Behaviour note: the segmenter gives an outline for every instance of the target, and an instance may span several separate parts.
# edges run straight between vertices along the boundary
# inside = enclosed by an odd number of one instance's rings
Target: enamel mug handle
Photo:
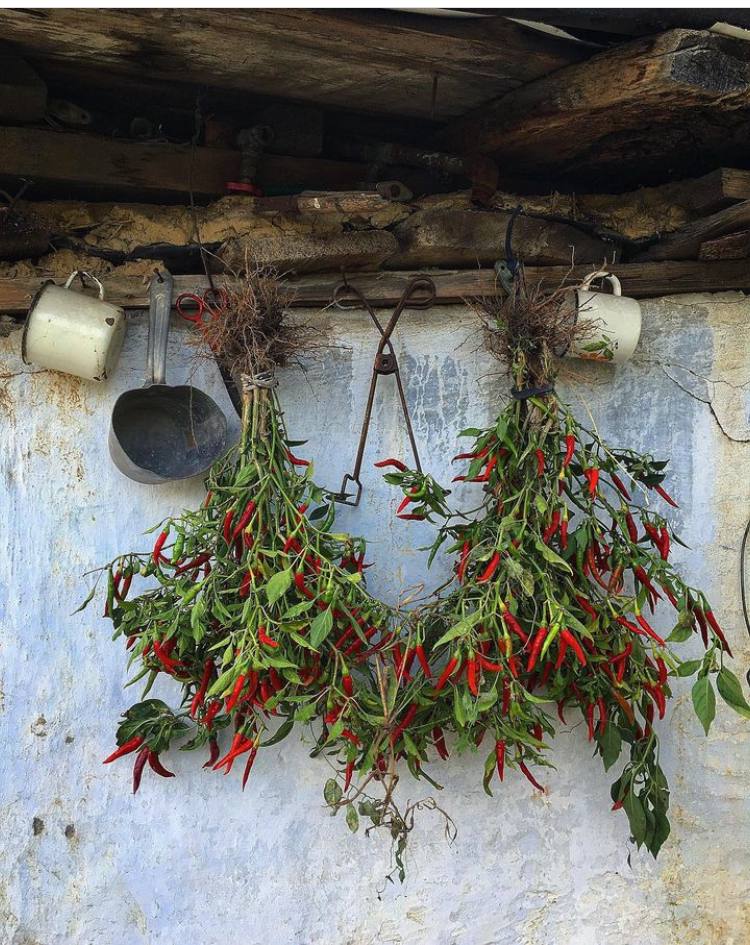
[[[580,287],[583,290],[589,290],[593,281],[600,278],[604,281],[609,282],[612,288],[612,295],[618,297],[622,295],[621,283],[618,277],[604,270],[599,270],[586,277]]]
[[[63,287],[70,290],[73,281],[78,275],[80,278],[82,283],[85,284],[85,278],[87,278],[98,287],[99,301],[104,300],[104,289],[102,283],[95,277],[84,271],[75,270],[68,278]]]

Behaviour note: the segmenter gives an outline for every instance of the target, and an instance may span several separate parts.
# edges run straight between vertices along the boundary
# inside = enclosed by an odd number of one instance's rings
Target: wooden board
[[[45,8],[0,10],[0,26],[6,39],[33,56],[105,70],[308,101],[372,112],[385,112],[443,119],[460,114],[484,101],[590,54],[588,47],[530,31],[504,20],[485,25],[418,15],[379,11],[321,11],[301,9],[80,9]],[[437,88],[433,97],[433,80],[437,76]]]
[[[702,244],[710,240],[746,227],[750,225],[750,200],[746,200],[728,207],[711,215],[688,224],[656,244],[638,258],[644,260],[673,260],[693,258],[697,256]]]
[[[127,141],[80,133],[59,132],[21,127],[0,128],[0,175],[29,178],[39,182],[58,182],[97,187],[124,192],[187,193],[192,189],[198,195],[219,195],[225,193],[225,182],[238,179],[240,159],[239,151],[210,148],[194,148],[175,144]],[[260,160],[259,186],[268,188],[350,190],[366,177],[366,166],[357,163],[322,159],[267,155]]]
[[[750,107],[750,44],[701,31],[674,30],[655,37],[633,41],[594,56],[588,62],[568,67],[508,94],[450,124],[440,137],[440,145],[452,150],[473,141],[479,151],[496,156],[506,170],[514,164],[528,176],[553,170],[580,176],[606,167],[618,182],[640,175],[660,161],[670,160],[673,165],[700,159],[704,147],[718,150],[740,146],[747,135],[747,121],[734,120],[731,133],[722,131],[722,116],[726,116],[728,129],[733,110]]]
[[[702,243],[697,258],[704,260],[737,259],[747,259],[750,255],[750,229],[745,229]]]
[[[639,298],[708,291],[750,290],[750,268],[744,260],[719,262],[674,262],[615,264],[610,270],[621,279],[624,294]],[[471,297],[497,295],[500,291],[493,269],[427,272],[435,282],[438,304],[456,303]],[[414,272],[356,273],[350,281],[375,303],[384,305],[396,302]],[[333,290],[342,280],[339,276],[326,273],[305,276],[289,281],[289,304],[295,306],[324,306],[329,304]],[[114,273],[103,278],[109,302],[131,308],[148,308],[148,286],[141,277],[121,277]],[[24,314],[32,297],[45,279],[7,279],[0,279],[0,314]],[[567,282],[580,280],[592,270],[590,266],[526,267],[527,279],[552,290]],[[174,293],[202,291],[209,285],[205,276],[176,275]],[[214,282],[221,285],[224,280],[219,277]]]

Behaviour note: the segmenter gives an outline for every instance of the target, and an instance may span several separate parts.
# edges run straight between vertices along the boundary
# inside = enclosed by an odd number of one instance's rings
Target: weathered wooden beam
[[[750,200],[746,200],[723,209],[707,217],[693,221],[648,249],[637,258],[644,260],[674,260],[694,258],[698,255],[701,245],[706,242],[750,225]]]
[[[750,290],[750,266],[741,261],[708,262],[704,261],[614,264],[609,269],[621,279],[624,294],[640,298],[699,292],[734,290]],[[438,304],[454,304],[474,297],[498,295],[502,290],[492,269],[424,272],[435,281]],[[341,281],[341,277],[326,272],[287,280],[290,305],[298,307],[326,306],[330,303],[333,290]],[[376,304],[391,304],[399,298],[409,279],[417,273],[385,271],[373,273],[357,273],[350,281]],[[148,286],[144,278],[119,276],[115,272],[103,278],[109,302],[135,309],[148,307]],[[25,313],[35,292],[46,279],[41,277],[30,279],[0,279],[0,314],[17,314]],[[530,267],[526,268],[526,279],[549,289],[580,280],[590,273],[591,266]],[[203,275],[176,275],[175,280],[175,296],[185,291],[200,292],[209,286]],[[216,285],[233,281],[217,276]]]
[[[675,136],[662,130],[679,127],[696,137],[702,110],[710,111],[714,139],[720,138],[721,115],[750,106],[750,44],[701,31],[673,30],[654,37],[637,40],[600,53],[584,63],[572,65],[517,89],[451,123],[439,137],[440,146],[455,150],[471,141],[478,151],[496,156],[506,169],[514,162],[528,176],[553,169],[579,173],[587,168],[610,167],[617,170],[620,180],[630,164],[640,159],[647,164],[669,155],[673,161],[692,158],[690,154],[674,155]],[[718,149],[725,145],[724,140],[714,140]]]
[[[390,268],[407,269],[423,266],[473,266],[491,264],[504,254],[504,241],[511,218],[510,213],[449,209],[427,209],[418,211],[396,226],[394,231],[399,243],[399,252],[388,264]],[[513,251],[530,264],[549,265],[577,262],[602,262],[615,254],[616,247],[565,223],[521,216],[515,222],[512,234]]]
[[[698,255],[699,260],[747,259],[750,255],[750,229],[745,229],[702,243]]]
[[[103,188],[109,191],[188,194],[191,190],[198,195],[219,195],[225,193],[225,182],[238,179],[240,159],[239,151],[185,146],[165,143],[127,141],[80,133],[59,132],[22,127],[0,127],[0,175],[7,177],[27,177],[39,182],[55,182]],[[350,190],[366,177],[366,166],[351,162],[272,155],[261,158],[258,183],[264,188]]]
[[[106,70],[231,89],[357,109],[442,119],[458,115],[483,101],[588,55],[586,47],[525,30],[505,20],[488,30],[417,14],[291,9],[46,9],[6,9],[0,12],[3,37],[34,56]],[[437,94],[433,96],[433,81],[438,75]]]
[[[39,121],[44,117],[47,104],[47,87],[37,73],[20,56],[0,45],[0,120],[31,122]]]
[[[685,181],[675,184],[664,185],[665,190],[669,189],[672,198],[682,199],[683,204],[696,213],[701,214],[712,213],[738,201],[750,199],[750,171],[739,169],[721,167],[697,179]]]

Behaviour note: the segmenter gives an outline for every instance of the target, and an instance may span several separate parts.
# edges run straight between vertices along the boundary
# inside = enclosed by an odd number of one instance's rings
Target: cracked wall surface
[[[109,385],[97,385],[21,364],[19,331],[0,339],[0,381],[2,577],[0,584],[0,850],[0,945],[175,945],[182,942],[315,945],[743,945],[750,941],[750,726],[721,705],[710,737],[706,739],[690,705],[689,683],[681,681],[660,732],[672,796],[672,835],[657,862],[629,847],[626,817],[610,812],[609,781],[576,722],[559,732],[543,797],[518,776],[509,778],[493,800],[482,793],[480,755],[452,761],[434,772],[444,787],[438,799],[458,824],[458,839],[449,847],[436,816],[425,813],[413,833],[405,885],[383,884],[390,860],[386,838],[354,836],[324,809],[321,789],[329,770],[294,736],[261,754],[244,795],[235,780],[203,772],[197,758],[174,750],[165,761],[178,777],[168,783],[146,778],[137,797],[130,794],[130,765],[101,767],[111,747],[117,718],[138,693],[121,689],[126,677],[123,650],[96,609],[72,614],[88,590],[83,574],[125,549],[149,547],[143,529],[203,497],[200,482],[150,488],[123,479],[108,460],[106,438],[110,411],[118,393],[143,382],[146,325],[138,317],[130,322],[121,362]],[[735,652],[738,676],[750,665],[750,644],[741,620],[737,553],[750,509],[750,301],[738,294],[661,299],[644,303],[644,336],[632,362],[619,368],[569,361],[557,385],[582,417],[589,414],[611,442],[673,458],[668,487],[682,504],[673,517],[688,546],[675,552],[689,580],[709,592]],[[446,482],[458,430],[490,420],[502,402],[508,384],[484,351],[476,319],[459,306],[405,314],[396,343],[425,467]],[[336,489],[353,461],[377,336],[359,313],[301,313],[324,328],[333,346],[305,372],[283,371],[282,396],[292,437],[306,438],[320,484]],[[369,465],[378,457],[409,454],[390,379],[382,381],[363,476],[362,506],[341,511],[340,526],[371,538],[375,592],[392,600],[416,585],[435,586],[448,572],[444,559],[424,570],[430,526],[393,520],[397,497]],[[232,413],[217,371],[188,345],[185,326],[175,324],[170,343],[169,380],[177,384],[190,376]],[[404,790],[413,800],[432,791],[410,782]]]

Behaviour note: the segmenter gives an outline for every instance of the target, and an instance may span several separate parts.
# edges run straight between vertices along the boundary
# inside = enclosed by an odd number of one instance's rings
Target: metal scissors
[[[175,308],[182,318],[193,323],[199,328],[204,327],[207,321],[211,321],[221,317],[228,305],[228,295],[222,287],[206,289],[202,295],[186,292],[178,296],[175,303]]]
[[[364,296],[360,290],[345,281],[334,290],[332,301],[340,309],[349,310],[361,307],[367,312],[381,336],[375,356],[370,387],[353,472],[344,476],[339,492],[333,496],[336,501],[356,507],[359,503],[362,491],[360,476],[378,380],[381,375],[394,375],[406,428],[413,454],[416,470],[422,472],[416,441],[411,422],[396,355],[390,339],[404,308],[421,309],[427,308],[434,302],[436,291],[433,280],[425,276],[417,276],[410,279],[384,329],[371,304]],[[348,483],[356,485],[356,492],[351,500],[346,490]],[[347,294],[353,297],[353,301],[348,304],[344,301]]]

